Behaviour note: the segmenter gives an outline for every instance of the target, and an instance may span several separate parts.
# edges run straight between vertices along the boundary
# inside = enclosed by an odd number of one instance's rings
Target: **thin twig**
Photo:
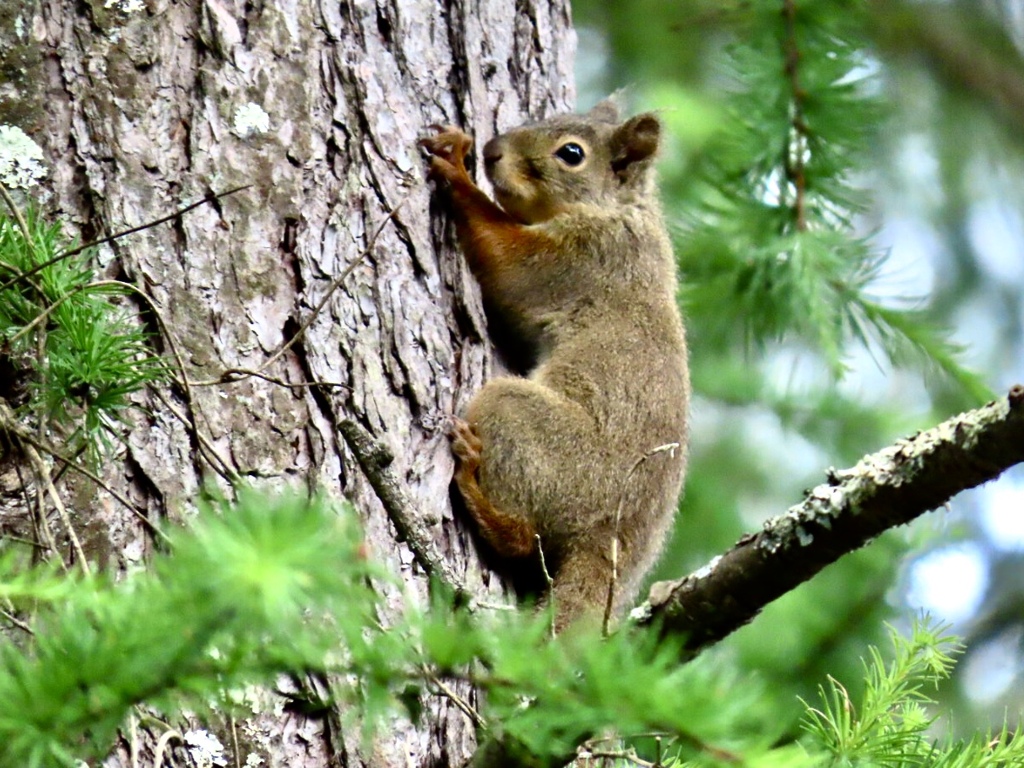
[[[133,712],[129,717],[129,746],[130,768],[138,768],[138,737],[137,730],[138,722]]]
[[[5,406],[0,402],[0,428],[5,429],[20,440],[23,444],[23,448],[29,446],[46,453],[65,464],[68,468],[88,478],[118,501],[141,521],[150,531],[166,540],[166,536],[125,497],[113,488],[94,473],[58,451],[33,437],[8,417],[4,415]]]
[[[349,385],[338,382],[333,382],[318,380],[292,383],[256,370],[240,368],[230,368],[224,370],[217,380],[197,382],[191,382],[192,386],[211,386],[236,382],[248,377],[255,377],[286,388],[300,389],[316,387],[351,389]]]
[[[796,0],[783,0],[783,13],[786,35],[783,45],[785,73],[789,79],[792,115],[789,123],[794,135],[791,142],[787,136],[784,149],[784,164],[787,180],[793,183],[795,191],[794,209],[796,230],[801,232],[806,230],[808,226],[806,211],[806,186],[805,155],[809,130],[804,117],[804,104],[806,96],[799,79],[799,67],[801,55],[796,36]]]
[[[150,295],[136,286],[128,282],[113,280],[95,281],[90,285],[97,286],[112,285],[132,293],[144,301],[156,319],[161,335],[165,339],[173,357],[181,378],[172,381],[182,388],[192,421],[185,424],[195,431],[198,430],[198,424],[192,408],[192,395],[183,359],[178,348],[177,343],[155,301]]]
[[[145,302],[156,319],[161,333],[171,352],[181,378],[172,375],[171,382],[182,389],[187,417],[179,413],[157,390],[153,390],[154,396],[163,403],[170,413],[184,425],[201,449],[206,451],[209,455],[204,454],[213,469],[230,484],[234,484],[236,476],[228,464],[201,433],[197,416],[195,411],[193,395],[183,360],[174,337],[153,298],[148,294],[130,283],[114,280],[105,280],[91,283],[92,287],[114,286],[131,292]]]
[[[10,612],[4,609],[0,608],[0,614],[6,619],[20,629],[30,635],[35,635],[34,631],[30,626],[19,619]]]
[[[314,308],[309,317],[304,320],[295,334],[276,352],[267,360],[263,364],[258,370],[264,370],[275,362],[301,337],[320,313],[335,290],[341,286],[348,277],[362,261],[373,249],[379,236],[385,227],[396,215],[409,199],[411,193],[405,197],[389,212],[373,234],[365,249],[330,285],[321,300]]]
[[[31,553],[34,562],[38,553],[39,559],[45,559],[45,552],[54,551],[55,547],[47,543],[44,536],[40,536],[41,530],[39,519],[42,507],[38,503],[39,492],[36,488],[35,499],[30,492],[30,484],[23,473],[22,462],[14,462],[14,467],[27,510],[37,509],[37,514],[32,516],[33,528],[36,534],[36,540],[21,539],[7,534],[3,537],[11,540],[24,542],[40,552]],[[0,435],[4,430],[0,429]]]
[[[32,276],[44,269],[83,251],[159,225],[177,218],[190,211],[204,204],[233,194],[248,188],[253,185],[243,185],[222,193],[209,195],[198,201],[161,218],[73,248],[63,252],[23,273],[5,283],[0,284],[0,292],[17,282]],[[20,222],[27,238],[28,234],[18,211],[12,208]],[[7,202],[10,198],[0,184],[0,190]],[[9,207],[13,205],[13,201],[9,201]]]
[[[611,570],[605,608],[602,625],[602,631],[605,636],[609,635],[618,575],[618,558],[620,542],[619,534],[621,517],[625,502],[630,480],[641,465],[653,456],[662,453],[669,453],[671,457],[681,446],[681,442],[672,442],[655,447],[636,460],[624,478],[623,487],[615,517],[615,531],[610,545],[611,555]]]
[[[578,758],[587,760],[592,759],[609,760],[620,760],[629,762],[642,768],[655,768],[657,764],[643,759],[636,754],[635,749],[631,749],[623,751],[595,751],[585,750]]]
[[[2,534],[2,539],[9,541],[24,544],[37,549],[46,549],[45,545],[33,540],[7,533]],[[26,506],[30,506],[30,502],[26,496]],[[19,481],[24,484],[23,478],[19,475]]]
[[[184,742],[182,735],[177,730],[169,729],[162,734],[154,750],[154,759],[153,764],[154,768],[160,768],[163,763],[165,751],[169,742],[173,739]]]
[[[486,720],[476,709],[457,694],[436,675],[426,668],[423,668],[423,672],[429,682],[435,686],[440,692],[444,696],[453,702],[474,724],[478,728],[486,729],[488,726]]]
[[[27,246],[34,251],[34,247],[27,224],[15,202],[4,184],[0,183],[0,195],[11,212],[21,231]],[[32,273],[19,273],[15,280],[23,278]],[[6,288],[8,284],[0,285],[0,290]]]
[[[542,573],[546,583],[546,591],[548,595],[552,595],[552,590],[554,581],[548,569],[540,534],[534,534]],[[553,639],[557,634],[555,624],[555,615],[553,612],[550,627],[550,634]]]
[[[57,558],[63,571],[67,572],[71,570],[57,546],[56,540],[50,527],[45,504],[45,491],[40,487],[37,478],[36,483],[35,503],[36,513],[35,518],[37,522],[39,535],[51,555]]]
[[[153,390],[154,397],[162,403],[172,415],[188,427],[192,427],[199,446],[211,467],[233,487],[239,477],[231,468],[227,461],[218,454],[215,448],[196,426],[191,425],[184,415],[179,413],[170,402],[158,390]]]
[[[514,612],[517,610],[516,606],[505,603],[496,603],[475,599],[470,602],[470,610],[477,609],[482,609],[507,612]]]
[[[233,743],[233,750],[236,768],[242,768],[237,732],[237,723],[236,718],[232,715],[229,716],[230,722],[232,739]]]
[[[81,563],[82,570],[88,574],[91,570],[83,548],[61,497],[54,485],[48,468],[36,449],[33,441],[18,425],[11,410],[4,400],[0,400],[0,430],[19,442],[20,451],[29,461],[36,477],[37,489],[37,499],[44,529],[49,533],[45,512],[41,499],[44,491],[49,495],[65,527],[73,550]],[[51,544],[56,552],[56,543],[50,534]]]
[[[37,482],[44,486],[54,505],[64,525],[73,550],[81,565],[82,570],[87,574],[91,574],[91,568],[68,512],[59,493],[54,485],[48,468],[33,445],[24,443],[21,447],[23,452],[29,459],[35,470]]]
[[[298,329],[287,341],[255,370],[261,373],[275,362],[302,337],[306,331],[316,319],[332,295],[372,251],[380,234],[386,226],[390,222],[409,199],[410,193],[397,204],[386,216],[371,237],[366,247],[328,287],[324,295]],[[213,380],[193,382],[193,386],[208,386],[224,383],[219,378]]]

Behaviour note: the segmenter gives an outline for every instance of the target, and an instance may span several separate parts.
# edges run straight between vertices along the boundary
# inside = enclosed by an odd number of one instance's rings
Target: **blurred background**
[[[670,132],[661,163],[662,188],[679,255],[695,389],[689,478],[674,539],[654,578],[677,577],[694,569],[802,498],[802,491],[824,481],[826,467],[851,467],[861,456],[1024,383],[1024,4],[1019,0],[944,2],[754,1],[576,0],[579,103],[584,109],[621,87],[633,110],[658,109]],[[764,679],[780,713],[800,716],[795,694],[815,701],[817,687],[829,673],[856,692],[868,643],[886,647],[884,621],[903,629],[923,611],[950,624],[967,645],[955,675],[940,695],[958,732],[1017,723],[1024,706],[1024,475],[1020,467],[839,562],[780,601],[714,652],[732,657]]]

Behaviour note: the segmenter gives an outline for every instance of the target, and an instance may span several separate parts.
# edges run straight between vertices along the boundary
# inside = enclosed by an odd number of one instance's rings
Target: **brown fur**
[[[613,603],[616,614],[633,601],[641,579],[655,561],[671,526],[684,473],[689,389],[684,332],[677,306],[675,264],[654,188],[651,165],[661,133],[658,118],[646,113],[619,124],[615,108],[605,101],[588,114],[564,116],[515,129],[487,143],[482,156],[500,208],[472,182],[463,164],[473,140],[458,129],[447,128],[423,142],[432,156],[430,177],[448,184],[461,246],[491,308],[539,354],[529,378],[502,377],[489,381],[471,401],[464,421],[456,420],[451,446],[460,463],[454,479],[483,538],[504,558],[534,556],[537,534],[551,575],[558,630],[580,617],[599,618],[612,588],[612,550],[618,553]],[[567,142],[584,149],[584,160],[575,165],[565,160]],[[675,451],[650,452],[668,443],[680,444]]]

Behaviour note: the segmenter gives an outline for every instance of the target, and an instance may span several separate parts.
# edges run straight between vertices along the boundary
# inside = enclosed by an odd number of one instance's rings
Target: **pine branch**
[[[647,602],[638,609],[641,624],[659,623],[663,632],[685,634],[684,652],[691,656],[749,622],[769,603],[804,582],[843,555],[857,549],[890,528],[907,523],[926,512],[942,506],[957,493],[993,479],[1011,466],[1024,461],[1024,385],[1015,385],[1004,399],[959,415],[935,427],[865,457],[851,470],[828,470],[828,481],[808,492],[804,501],[765,523],[761,532],[746,535],[731,549],[695,573],[679,580],[654,583]]]
[[[784,0],[782,9],[785,31],[783,46],[785,74],[788,80],[791,115],[790,119],[791,135],[784,148],[783,166],[787,180],[794,188],[793,210],[795,229],[801,232],[807,230],[807,177],[805,165],[807,150],[809,129],[804,116],[804,103],[808,95],[800,82],[800,69],[802,54],[797,41],[795,0]]]

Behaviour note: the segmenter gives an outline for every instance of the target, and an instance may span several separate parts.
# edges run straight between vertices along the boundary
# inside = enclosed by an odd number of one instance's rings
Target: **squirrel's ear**
[[[621,176],[634,164],[652,157],[658,149],[662,124],[653,113],[645,113],[633,117],[617,128],[612,138],[612,169]]]
[[[587,117],[596,122],[618,123],[619,118],[619,107],[615,101],[615,94],[597,103],[587,114]]]

